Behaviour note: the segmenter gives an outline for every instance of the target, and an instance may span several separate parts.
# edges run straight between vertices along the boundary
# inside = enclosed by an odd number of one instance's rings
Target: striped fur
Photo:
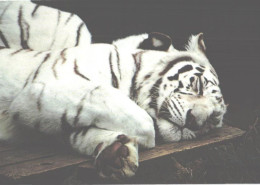
[[[141,34],[117,40],[111,44],[90,44],[91,38],[86,26],[76,15],[27,2],[0,2],[0,108],[0,139],[8,140],[22,134],[20,128],[27,129],[36,133],[41,133],[46,137],[51,135],[61,138],[69,144],[73,149],[82,154],[94,156],[100,176],[113,178],[130,177],[134,175],[138,166],[138,146],[144,148],[151,148],[155,146],[155,138],[159,139],[164,142],[173,142],[195,138],[206,133],[211,129],[222,126],[226,107],[219,86],[219,82],[217,74],[205,55],[206,49],[203,39],[203,34],[196,35],[191,37],[185,51],[179,51],[173,48],[170,37],[160,33]],[[120,153],[125,157],[116,158],[115,154]],[[110,173],[106,173],[108,169],[112,169]],[[114,159],[115,164],[111,165]],[[117,165],[116,169],[113,165]]]
[[[52,8],[40,5],[35,4],[29,1],[14,2],[8,1],[0,1],[0,45],[9,48],[15,48],[32,49],[42,51],[72,47],[79,46],[85,46],[91,44],[91,35],[88,30],[84,23],[77,15]]]
[[[213,128],[221,126],[226,107],[219,86],[219,82],[214,70],[203,51],[195,46],[191,49],[186,51],[179,51],[175,50],[165,51],[145,50],[137,48],[128,49],[118,46],[116,41],[113,45],[105,44],[92,44],[84,48],[80,47],[69,48],[60,50],[40,52],[29,49],[24,50],[18,49],[0,49],[0,74],[1,78],[0,101],[2,116],[1,120],[11,128],[21,125],[48,135],[61,135],[74,149],[83,154],[90,155],[96,154],[96,158],[109,146],[117,141],[118,136],[122,134],[134,139],[141,148],[152,148],[155,144],[155,133],[164,141],[171,142],[190,139],[200,136]],[[127,173],[122,172],[121,176],[132,176],[138,164],[137,151],[136,145],[133,143],[126,146],[130,149],[129,161],[134,168],[123,168]],[[192,44],[200,48],[199,36],[193,36]],[[1,129],[0,136],[4,135]],[[98,153],[95,152],[98,145]],[[105,176],[101,171],[101,176]]]

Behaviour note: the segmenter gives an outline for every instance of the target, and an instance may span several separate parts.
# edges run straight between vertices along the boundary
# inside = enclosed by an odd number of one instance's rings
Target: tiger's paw
[[[129,139],[127,136],[123,135],[119,135],[116,141],[110,145],[105,148],[98,156],[95,161],[98,172],[101,177],[106,178],[110,178],[118,180],[124,178],[126,178],[134,176],[137,170],[138,166],[138,147],[136,141],[134,140]]]
[[[182,138],[185,140],[191,140],[196,138],[196,134],[192,131],[186,128],[184,128],[182,132]]]

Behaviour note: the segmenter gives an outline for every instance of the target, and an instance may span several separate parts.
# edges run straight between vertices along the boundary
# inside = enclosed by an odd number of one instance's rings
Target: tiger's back
[[[2,1],[0,4],[0,45],[9,48],[15,48],[32,49],[42,51],[72,47],[81,46],[83,47],[89,45],[91,42],[91,35],[86,25],[77,15],[52,8],[36,4],[29,1],[15,2],[6,1]]]

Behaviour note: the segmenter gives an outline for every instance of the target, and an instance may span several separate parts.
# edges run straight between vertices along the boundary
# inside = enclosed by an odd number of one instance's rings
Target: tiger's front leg
[[[47,134],[56,134],[64,131],[63,126],[65,123],[73,129],[82,128],[87,128],[91,126],[112,131],[122,132],[131,137],[135,137],[138,143],[141,147],[148,148],[154,147],[155,143],[155,133],[152,119],[145,110],[142,109],[126,96],[116,89],[112,88],[93,85],[87,83],[82,85],[77,83],[67,85],[53,84],[33,83],[23,89],[11,104],[9,111],[13,124],[21,124]]]
[[[104,177],[117,178],[130,177],[134,175],[138,166],[138,146],[146,148],[154,147],[155,143],[155,134],[152,120],[146,111],[142,109],[126,96],[116,89],[106,87],[96,86],[90,87],[88,82],[82,86],[76,83],[69,86],[67,84],[60,86],[56,83],[54,87],[52,84],[33,83],[25,87],[18,95],[9,108],[11,122],[15,124],[21,124],[47,134],[66,134],[70,144],[75,150],[82,154],[95,156],[96,164],[100,176]]]
[[[67,136],[70,144],[73,149],[82,154],[87,155],[92,155],[95,159],[95,165],[100,176],[104,178],[108,178],[119,179],[134,176],[138,166],[138,145],[135,138],[131,138],[121,132],[111,131],[100,129],[95,127],[91,127],[87,129],[79,129],[68,134]]]

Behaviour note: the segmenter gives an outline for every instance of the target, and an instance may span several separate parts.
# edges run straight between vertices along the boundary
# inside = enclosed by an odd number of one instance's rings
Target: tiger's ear
[[[140,44],[138,48],[148,50],[155,50],[164,51],[168,51],[172,45],[172,41],[170,37],[169,36],[162,33],[154,32],[148,34],[148,38],[144,40]]]
[[[193,34],[189,39],[188,45],[186,47],[187,51],[191,51],[200,52],[204,54],[206,53],[206,48],[203,38],[203,33],[199,33],[199,34],[194,36]]]

